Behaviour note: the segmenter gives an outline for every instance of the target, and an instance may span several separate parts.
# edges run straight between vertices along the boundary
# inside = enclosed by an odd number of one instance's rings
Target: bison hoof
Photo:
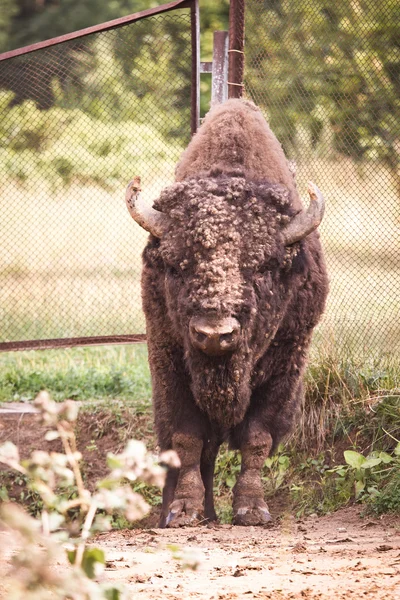
[[[172,528],[197,525],[202,519],[200,511],[193,507],[193,503],[189,500],[176,500],[171,504],[170,509],[165,522],[166,526]]]
[[[259,499],[249,502],[249,499],[243,502],[239,501],[235,503],[234,511],[233,524],[241,526],[257,526],[264,525],[270,522],[272,518],[267,505],[263,500]]]

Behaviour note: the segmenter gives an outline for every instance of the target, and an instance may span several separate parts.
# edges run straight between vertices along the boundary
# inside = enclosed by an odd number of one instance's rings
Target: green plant
[[[388,479],[387,483],[383,486],[378,495],[374,496],[372,506],[372,510],[378,514],[389,512],[395,512],[400,514],[400,470],[397,466],[397,469],[393,470],[392,477]]]
[[[41,392],[34,403],[40,410],[42,424],[51,427],[44,436],[47,441],[59,439],[63,445],[64,453],[35,450],[29,459],[21,460],[16,446],[8,441],[0,447],[0,461],[29,480],[28,488],[39,495],[43,503],[43,508],[37,520],[30,516],[17,505],[6,501],[0,508],[0,521],[20,538],[21,548],[14,558],[10,574],[10,587],[15,598],[26,597],[30,599],[55,598],[77,600],[96,600],[102,598],[119,600],[125,597],[123,589],[113,584],[99,583],[95,580],[106,564],[103,549],[87,545],[93,534],[110,529],[112,516],[116,511],[129,521],[137,520],[147,512],[148,506],[142,497],[131,488],[140,481],[159,486],[163,485],[165,470],[156,464],[153,457],[146,453],[145,446],[141,442],[130,440],[120,454],[108,453],[109,475],[97,483],[94,493],[85,488],[80,465],[81,455],[76,446],[76,439],[73,426],[79,410],[73,400],[58,404],[50,400],[47,392]],[[64,551],[72,568],[68,574],[50,570],[50,566],[61,557]],[[160,457],[163,463],[178,466],[176,454],[169,452]]]
[[[267,459],[264,464],[264,474],[262,478],[264,485],[264,489],[267,496],[273,495],[282,486],[286,479],[287,473],[290,466],[290,457],[283,450],[280,446],[277,453]]]
[[[227,492],[232,490],[236,482],[237,475],[240,471],[241,465],[241,457],[239,452],[230,450],[229,451],[224,445],[220,450],[216,460],[215,469],[215,474],[214,493],[220,496]]]
[[[344,456],[346,464],[335,467],[332,471],[339,479],[350,480],[354,486],[354,496],[356,500],[371,502],[380,494],[379,488],[384,485],[389,476],[400,468],[400,442],[396,445],[393,456],[383,451],[373,451],[366,457],[354,450],[348,450],[344,452]]]

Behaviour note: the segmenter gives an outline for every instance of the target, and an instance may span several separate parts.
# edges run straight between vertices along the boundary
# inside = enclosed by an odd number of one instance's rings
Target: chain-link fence
[[[4,351],[8,342],[54,338],[77,338],[145,333],[140,292],[141,252],[148,235],[133,223],[124,205],[124,189],[134,175],[141,175],[144,196],[150,203],[173,178],[175,164],[191,135],[191,111],[193,2],[175,2],[177,9],[166,12],[149,11],[123,26],[72,39],[0,62],[0,222],[1,234],[0,257],[0,341]]]
[[[384,353],[400,353],[400,49],[400,4],[395,0],[380,3],[370,0],[360,2],[313,0],[241,0],[239,4],[245,15],[245,94],[263,109],[288,156],[296,161],[298,189],[305,194],[308,180],[314,180],[326,196],[327,208],[321,231],[331,282],[327,312],[316,338],[328,344],[331,339],[337,348],[365,356],[378,356]]]
[[[141,18],[115,28],[72,39],[30,53],[0,61],[0,235],[0,348],[10,341],[144,334],[140,295],[141,250],[148,236],[132,223],[123,203],[123,188],[134,175],[142,176],[144,195],[150,203],[173,178],[174,167],[190,136],[193,86],[193,3],[186,1],[175,10]],[[327,197],[327,209],[321,230],[332,284],[326,314],[316,339],[364,355],[400,352],[400,111],[399,4],[395,0],[327,3],[323,0],[236,0],[231,2],[229,96],[240,95],[242,68],[242,26],[245,22],[245,93],[263,109],[289,158],[296,160],[298,188],[304,193],[309,179],[315,181]]]

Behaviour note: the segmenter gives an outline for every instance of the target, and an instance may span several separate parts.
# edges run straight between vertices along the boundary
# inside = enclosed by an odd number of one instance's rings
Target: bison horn
[[[165,216],[160,212],[151,207],[149,207],[142,201],[140,193],[141,191],[141,181],[140,177],[135,177],[128,185],[126,189],[125,199],[128,210],[134,220],[144,229],[156,237],[161,238],[165,227]]]
[[[284,245],[287,246],[299,241],[303,239],[318,227],[322,220],[325,207],[325,201],[322,194],[316,185],[311,182],[309,182],[308,192],[310,196],[310,204],[307,210],[296,215],[283,231]]]

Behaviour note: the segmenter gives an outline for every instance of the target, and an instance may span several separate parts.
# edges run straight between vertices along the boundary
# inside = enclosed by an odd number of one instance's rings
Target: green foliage
[[[1,0],[0,32],[4,30],[0,51],[2,51],[43,40],[124,16],[130,14],[158,6],[161,3],[154,0],[115,0],[111,3],[104,3],[100,5],[94,0],[64,0],[60,4],[50,0],[44,0],[39,3],[34,0],[25,0],[22,5],[21,0]],[[201,36],[201,43],[204,54],[204,60],[212,60],[212,31],[228,29],[229,7],[229,0],[222,0],[217,3],[212,0],[200,0]]]
[[[90,579],[94,579],[101,574],[102,570],[105,565],[105,555],[104,551],[99,548],[86,548],[83,553],[81,566],[86,575]],[[71,565],[75,564],[77,554],[77,550],[75,549],[67,551],[67,556],[69,561]]]
[[[43,72],[48,71],[46,61],[51,63],[50,70],[59,65],[59,73],[54,72],[52,87],[44,78],[41,83],[42,91],[35,90],[30,79],[24,80],[23,90],[15,90],[15,73],[9,78],[6,72],[0,79],[4,88],[17,91],[17,101],[40,94],[40,98],[35,98],[45,109],[57,102],[61,106],[80,108],[97,118],[125,119],[124,114],[128,106],[132,115],[133,101],[141,101],[140,111],[136,111],[135,120],[145,113],[147,119],[154,119],[154,113],[172,118],[171,110],[187,111],[190,94],[190,35],[188,24],[173,17],[180,15],[179,11],[168,16],[154,17],[136,22],[133,26],[126,27],[96,38],[85,38],[85,51],[75,41],[64,45],[64,51],[61,55],[57,48],[48,50],[46,56],[38,55],[21,59],[17,66],[26,64],[31,72],[36,64],[43,60]],[[25,45],[153,7],[159,3],[150,0],[119,0],[99,6],[91,0],[68,0],[58,4],[50,0],[39,3],[29,0],[22,5],[18,0],[3,0],[9,9],[9,16],[4,21],[3,36],[0,22],[0,51]],[[201,43],[204,60],[212,60],[213,30],[228,29],[229,4],[228,0],[216,3],[209,0],[201,0]],[[188,124],[182,118],[176,120],[169,135],[188,141],[189,137]],[[208,110],[210,97],[210,80],[206,75],[203,80],[202,114]],[[54,98],[52,88],[58,84],[58,98]],[[159,93],[160,81],[167,92]],[[26,78],[23,68],[19,73],[19,78]],[[36,77],[40,80],[40,68]]]
[[[216,460],[215,469],[215,474],[214,493],[221,495],[225,492],[232,490],[236,482],[236,478],[241,468],[241,457],[239,452],[230,450],[224,445],[221,448]]]
[[[264,489],[267,497],[272,495],[277,492],[286,481],[287,476],[290,465],[290,458],[284,451],[282,447],[279,447],[277,453],[267,459],[264,464],[264,473],[262,477],[264,484]]]
[[[321,452],[314,457],[299,455],[292,457],[292,467],[291,476],[289,481],[290,497],[293,508],[297,516],[301,516],[314,513],[321,514],[332,512],[343,506],[347,505],[350,501],[351,495],[351,485],[339,478],[335,478],[330,475],[331,471],[329,464],[331,460],[328,452]]]
[[[7,48],[9,41],[10,29],[11,31],[12,18],[17,14],[18,10],[18,6],[15,0],[0,0],[0,52],[4,51],[9,48]]]
[[[14,15],[7,42],[7,49],[18,47],[61,35],[122,16],[152,7],[159,3],[154,0],[114,0],[110,2],[100,4],[94,0],[86,0],[82,3],[78,0],[63,0],[63,2],[56,2],[52,0],[44,0],[40,2],[33,0],[13,0],[14,10]]]
[[[378,514],[384,514],[382,513],[392,512],[400,514],[400,467],[395,470],[393,470],[392,475],[379,491],[379,493],[373,496],[372,510]]]
[[[247,44],[246,49],[247,86],[250,94],[269,114],[272,127],[290,154],[300,156],[304,149],[299,142],[299,136],[307,132],[309,144],[314,150],[329,145],[323,152],[344,154],[358,161],[382,160],[399,186],[397,141],[400,134],[399,65],[397,2],[355,4],[342,0],[329,7],[324,0],[279,1],[249,5],[246,15]],[[182,58],[189,43],[188,33],[177,20],[162,19],[153,30],[152,19],[146,19],[103,40],[86,40],[88,51],[84,53],[73,43],[64,49],[74,63],[70,79],[59,86],[57,104],[81,109],[97,119],[114,118],[125,120],[126,107],[132,106],[132,100],[141,100],[148,120],[156,112],[163,116],[186,106],[190,83],[190,65]],[[0,42],[5,50],[155,6],[154,0],[119,0],[99,6],[92,0],[69,0],[59,3],[48,0],[39,3],[32,1],[3,0],[4,8],[0,22]],[[228,29],[229,0],[218,3],[202,0],[200,4],[202,58],[210,61],[212,54],[212,32],[218,29]],[[166,73],[179,81],[178,89],[157,95],[157,85]],[[168,135],[187,140],[187,126],[177,119]],[[68,182],[72,169],[68,159],[57,159],[62,181]],[[209,79],[202,81],[202,113],[208,109]],[[268,85],[265,84],[264,74],[268,74]]]
[[[7,110],[7,119],[2,119],[0,126],[0,138],[5,143],[0,151],[0,169],[5,176],[27,184],[43,179],[47,180],[53,190],[69,184],[74,180],[83,183],[96,183],[108,189],[114,189],[121,185],[121,181],[129,181],[133,173],[147,173],[148,165],[155,162],[160,173],[172,161],[179,155],[180,148],[174,148],[160,139],[160,132],[151,125],[144,123],[140,124],[130,121],[115,123],[101,121],[78,109],[65,110],[55,107],[42,112],[31,101]],[[5,111],[11,94],[0,93],[0,111]]]
[[[343,506],[355,501],[365,504],[369,510],[380,513],[385,512],[399,512],[400,507],[399,488],[400,456],[400,442],[391,453],[379,450],[372,451],[366,456],[355,450],[346,450],[343,454],[346,463],[330,467],[330,460],[325,452],[314,459],[308,458],[302,463],[293,465],[293,469],[290,474],[290,490],[293,506],[298,516],[315,512],[321,514],[334,511]]]
[[[394,176],[398,177],[399,156],[396,144],[400,134],[399,66],[400,58],[398,43],[398,4],[396,0],[380,3],[371,2],[353,3],[342,0],[329,5],[323,0],[295,0],[279,0],[262,4],[247,13],[247,29],[252,32],[247,37],[247,85],[251,95],[269,114],[272,128],[290,154],[302,156],[298,136],[306,130],[311,146],[315,149],[329,137],[330,151],[350,156],[356,161],[381,160]]]
[[[381,512],[384,506],[389,510],[397,510],[400,506],[400,500],[398,496],[398,474],[400,470],[400,441],[395,448],[392,455],[382,451],[373,451],[366,457],[357,451],[349,450],[344,452],[346,465],[339,465],[331,471],[337,479],[339,483],[348,484],[353,487],[354,499],[366,503],[373,508],[377,506],[377,511]]]
[[[220,0],[218,3],[213,0],[200,0],[200,22],[201,44],[201,56],[203,61],[211,61],[213,53],[213,31],[228,30],[229,24],[229,0]]]

